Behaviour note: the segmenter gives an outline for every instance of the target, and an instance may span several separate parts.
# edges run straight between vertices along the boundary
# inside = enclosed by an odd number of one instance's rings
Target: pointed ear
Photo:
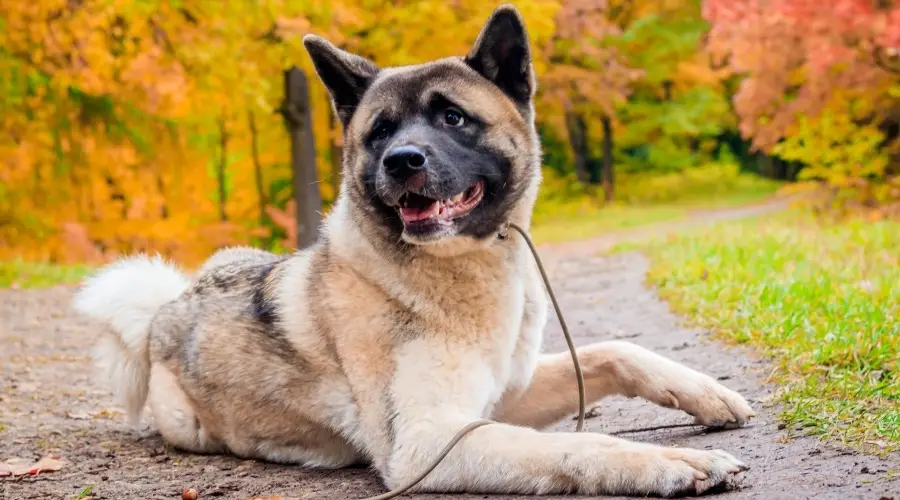
[[[527,34],[524,22],[515,7],[509,4],[499,6],[487,21],[465,61],[472,68],[496,85],[519,104],[528,104],[534,95],[536,84]]]
[[[318,76],[329,91],[334,108],[344,127],[349,122],[364,93],[379,72],[378,68],[372,61],[339,49],[323,38],[313,35],[306,35],[303,39],[303,43],[312,60]]]

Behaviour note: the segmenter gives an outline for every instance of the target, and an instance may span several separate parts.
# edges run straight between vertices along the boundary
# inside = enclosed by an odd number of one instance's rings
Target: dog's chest
[[[539,281],[534,273],[526,273],[520,283],[521,291],[519,306],[515,315],[516,321],[511,321],[508,326],[510,334],[506,367],[502,385],[498,389],[501,396],[521,393],[530,385],[537,363],[543,339],[543,331],[547,318],[547,300]]]
[[[542,333],[546,315],[546,300],[540,289],[527,272],[510,280],[504,307],[498,307],[494,326],[490,336],[491,345],[486,357],[491,367],[493,377],[488,407],[485,414],[489,416],[495,406],[506,394],[522,392],[530,384],[537,362],[542,341]]]

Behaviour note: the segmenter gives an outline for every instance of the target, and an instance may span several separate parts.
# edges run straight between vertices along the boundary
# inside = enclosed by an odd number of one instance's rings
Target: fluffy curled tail
[[[150,370],[149,351],[150,323],[161,306],[179,297],[189,287],[189,278],[175,267],[159,257],[150,257],[142,255],[119,260],[109,265],[87,280],[76,294],[73,305],[76,310],[88,316],[106,323],[112,328],[114,336],[104,335],[94,352],[94,360],[110,384],[113,391],[126,410],[129,418],[134,425],[138,423],[148,394]]]

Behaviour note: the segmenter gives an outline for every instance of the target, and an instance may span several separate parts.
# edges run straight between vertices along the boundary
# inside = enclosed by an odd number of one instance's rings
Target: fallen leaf
[[[12,458],[0,464],[0,477],[3,477],[13,475],[22,475],[26,471],[28,466],[32,461],[28,460],[16,458]]]
[[[7,476],[32,475],[37,475],[42,472],[50,472],[60,470],[64,464],[61,460],[59,456],[48,455],[33,463],[29,460],[18,458],[12,458],[0,464],[0,477]]]
[[[124,415],[124,413],[120,411],[113,409],[105,409],[98,412],[93,415],[94,418],[107,418],[112,419],[117,418]]]
[[[91,419],[91,415],[86,413],[80,412],[67,412],[66,415],[67,418],[75,420],[89,420]]]

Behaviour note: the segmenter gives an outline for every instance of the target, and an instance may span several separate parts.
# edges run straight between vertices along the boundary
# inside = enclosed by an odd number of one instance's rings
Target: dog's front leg
[[[702,491],[725,481],[729,475],[744,469],[743,463],[723,451],[668,448],[630,442],[609,436],[587,433],[544,433],[528,428],[499,423],[478,428],[462,439],[437,468],[418,484],[415,491],[541,494],[576,492],[588,494],[669,495]],[[458,430],[485,415],[497,386],[484,351],[474,348],[469,352],[459,352],[443,339],[416,339],[400,349],[396,355],[397,367],[390,393],[396,415],[391,422],[393,448],[390,457],[380,471],[388,487],[399,486],[423,471]]]
[[[755,414],[743,397],[719,383],[712,378],[634,344],[626,342],[611,341],[594,344],[577,349],[585,380],[586,399],[589,404],[611,395],[638,396],[665,407],[681,409],[697,418],[698,423],[710,426],[739,426]],[[578,396],[575,374],[570,353],[566,353],[540,356],[531,384],[521,396],[505,398],[495,415],[497,419],[509,423],[539,428],[551,425],[578,410]]]

